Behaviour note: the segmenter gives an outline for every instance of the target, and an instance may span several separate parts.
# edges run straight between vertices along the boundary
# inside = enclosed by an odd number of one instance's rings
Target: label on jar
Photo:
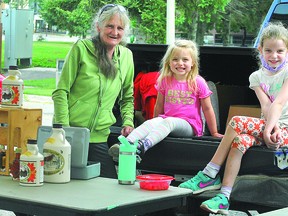
[[[20,163],[20,174],[19,172],[20,182],[22,184],[43,184],[44,180],[43,172],[44,166],[44,162],[43,160],[39,161],[29,161],[21,160]]]
[[[43,152],[45,164],[44,162],[44,175],[53,175],[58,173],[61,174],[63,170],[65,164],[65,160],[63,156],[63,155],[56,151],[49,149],[44,149]]]
[[[17,106],[22,106],[22,85],[18,85],[4,84],[2,82],[2,99],[1,103],[2,105]]]

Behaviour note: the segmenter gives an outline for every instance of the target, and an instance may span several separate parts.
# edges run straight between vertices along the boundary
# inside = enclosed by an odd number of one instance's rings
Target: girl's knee
[[[241,133],[246,130],[245,129],[246,125],[245,127],[247,121],[247,117],[243,116],[233,116],[230,121],[229,124],[229,125],[237,134],[241,134]]]
[[[240,135],[236,136],[232,142],[231,147],[231,149],[240,151],[243,154],[245,154],[248,149],[253,145],[253,137],[249,135],[245,134],[238,134]]]
[[[241,122],[241,118],[244,116],[233,116],[229,122],[229,125],[233,125],[238,124]]]
[[[174,127],[174,119],[170,117],[166,117],[168,118],[163,119],[163,122],[162,120],[163,125],[166,125],[166,127],[169,127],[171,131]]]

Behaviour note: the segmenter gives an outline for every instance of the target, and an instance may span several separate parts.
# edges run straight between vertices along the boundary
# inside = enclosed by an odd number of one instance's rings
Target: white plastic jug
[[[37,140],[29,139],[28,138],[27,145],[27,151],[21,154],[20,159],[20,171],[19,175],[20,181],[20,185],[27,186],[39,186],[43,185],[44,179],[44,158],[42,154],[38,152]]]
[[[1,73],[0,76],[0,104],[2,100],[2,82],[5,78],[5,75],[4,77]]]
[[[53,124],[52,135],[48,138],[44,144],[43,148],[44,162],[44,182],[59,183],[65,183],[70,181],[71,169],[71,147],[70,143],[66,140],[65,136],[65,132],[61,124]]]
[[[6,107],[4,106],[11,107],[19,107],[23,106],[23,80],[20,78],[21,72],[19,71],[17,66],[9,66],[9,70],[8,71],[9,75],[3,80],[2,81],[2,91],[1,96],[2,94],[1,106]]]

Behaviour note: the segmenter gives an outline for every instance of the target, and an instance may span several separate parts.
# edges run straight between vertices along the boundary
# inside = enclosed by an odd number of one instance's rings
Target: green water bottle
[[[121,142],[119,154],[118,179],[118,183],[120,184],[131,185],[135,183],[136,177],[136,152],[138,143],[137,141],[133,144],[129,143],[124,136],[120,135],[117,139]]]

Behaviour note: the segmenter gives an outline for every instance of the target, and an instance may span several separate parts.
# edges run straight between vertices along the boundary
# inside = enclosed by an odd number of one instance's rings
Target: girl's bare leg
[[[223,180],[222,181],[222,185],[226,186],[233,187],[234,183],[240,169],[241,162],[243,154],[243,153],[236,148],[232,148],[229,153],[226,163]]]
[[[231,126],[228,125],[225,132],[224,136],[221,141],[211,161],[212,162],[220,166],[223,164],[227,157],[231,148],[231,144],[234,139],[238,134],[233,130]]]

